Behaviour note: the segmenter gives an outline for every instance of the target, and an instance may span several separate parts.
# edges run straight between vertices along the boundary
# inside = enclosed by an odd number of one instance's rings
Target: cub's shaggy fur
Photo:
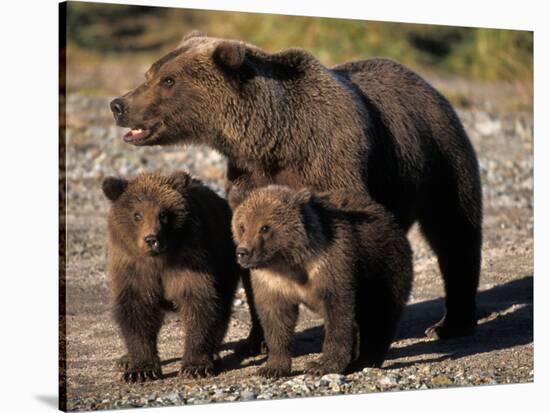
[[[112,202],[108,223],[108,269],[111,279],[114,318],[120,329],[128,352],[120,361],[125,381],[142,381],[161,377],[161,368],[157,350],[157,339],[166,311],[178,311],[185,331],[180,374],[186,377],[201,377],[214,373],[214,355],[226,332],[231,311],[231,307],[240,272],[234,257],[235,250],[230,231],[231,212],[225,200],[182,171],[167,177],[154,173],[143,174],[130,181],[110,177],[103,181],[103,192]]]
[[[239,262],[243,267],[251,269],[252,286],[269,353],[267,362],[260,372],[264,376],[282,376],[290,373],[292,337],[298,314],[298,305],[302,303],[323,316],[325,324],[323,354],[317,362],[310,363],[306,371],[314,374],[341,373],[347,370],[352,362],[370,366],[380,366],[394,337],[398,321],[411,289],[412,277],[412,258],[410,246],[404,233],[385,210],[362,194],[339,191],[315,195],[305,190],[297,192],[286,187],[274,185],[255,190],[236,209],[232,222],[233,235],[237,243],[237,254]]]

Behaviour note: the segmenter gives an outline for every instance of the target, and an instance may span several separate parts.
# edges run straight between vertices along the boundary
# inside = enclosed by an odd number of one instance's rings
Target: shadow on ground
[[[493,351],[530,343],[533,341],[533,275],[527,276],[478,293],[478,317],[480,321],[476,333],[472,336],[454,339],[432,341],[424,338],[424,332],[427,327],[437,322],[443,311],[445,301],[441,298],[408,305],[405,310],[396,340],[424,339],[402,347],[392,349],[388,355],[385,367],[391,369],[406,367],[417,361],[390,363],[394,359],[407,358],[430,354],[437,354],[441,356],[424,361],[428,362],[436,362],[448,359],[458,359],[466,356]],[[320,325],[297,333],[294,348],[294,356],[322,352],[323,329]],[[244,368],[251,364],[241,365],[240,359],[235,356],[229,356],[222,360],[224,366],[232,368]],[[226,348],[233,348],[241,342],[226,343]],[[252,364],[262,364],[263,360],[255,360]]]

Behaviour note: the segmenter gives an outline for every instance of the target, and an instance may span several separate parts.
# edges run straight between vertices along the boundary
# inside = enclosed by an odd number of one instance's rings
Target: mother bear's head
[[[224,107],[233,93],[230,82],[225,79],[236,74],[230,72],[238,70],[243,63],[246,47],[242,42],[216,39],[194,32],[184,38],[179,47],[155,62],[145,74],[145,82],[111,102],[110,106],[118,126],[131,128],[124,138],[126,142],[136,145],[168,144],[183,141],[193,141],[215,132],[216,126],[216,119],[223,115]]]
[[[197,32],[193,32],[184,38],[178,47],[155,62],[146,73],[144,83],[112,101],[110,106],[118,126],[130,128],[124,137],[125,142],[138,146],[189,143],[207,144],[227,155],[231,154],[234,147],[243,148],[243,140],[264,136],[261,147],[250,145],[255,150],[269,154],[277,144],[278,137],[272,136],[277,122],[289,123],[280,118],[287,107],[301,96],[298,85],[306,72],[313,67],[322,68],[315,58],[305,51],[298,49],[287,49],[279,53],[269,54],[252,45],[239,41],[209,37]]]

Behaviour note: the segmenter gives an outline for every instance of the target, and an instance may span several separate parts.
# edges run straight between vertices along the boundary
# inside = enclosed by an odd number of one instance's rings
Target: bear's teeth
[[[131,130],[132,135],[134,135],[142,133],[142,129],[135,129]]]

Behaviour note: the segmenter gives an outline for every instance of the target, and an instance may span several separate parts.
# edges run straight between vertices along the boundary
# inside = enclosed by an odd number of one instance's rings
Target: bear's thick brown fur
[[[161,368],[157,348],[157,339],[166,311],[178,311],[185,331],[180,374],[185,377],[201,377],[214,373],[214,355],[225,334],[230,317],[233,298],[241,271],[235,261],[235,249],[230,230],[231,212],[226,201],[186,173],[179,172],[168,176],[152,173],[142,174],[131,180],[110,177],[103,181],[103,192],[112,202],[108,223],[108,269],[111,279],[114,318],[119,327],[128,352],[120,361],[125,381],[142,381],[161,377]]]
[[[319,360],[308,365],[307,372],[315,374],[344,373],[354,361],[362,366],[381,366],[394,336],[401,313],[410,293],[412,281],[412,254],[406,235],[390,214],[363,194],[343,190],[312,195],[308,190],[295,191],[289,188],[275,185],[254,190],[235,210],[232,223],[233,236],[237,244],[237,254],[240,265],[250,269],[255,300],[269,352],[267,363],[259,373],[270,377],[290,374],[293,331],[298,317],[298,307],[301,302],[324,317],[325,335],[322,355]]]
[[[394,214],[401,227],[407,231],[415,221],[419,221],[423,233],[437,255],[445,284],[447,312],[444,318],[427,332],[430,336],[449,337],[473,333],[476,325],[476,293],[480,274],[482,230],[482,204],[480,180],[476,155],[459,119],[448,101],[421,77],[396,62],[379,58],[346,63],[328,69],[308,52],[300,49],[287,49],[271,55],[250,44],[192,33],[174,50],[153,64],[146,75],[147,82],[110,103],[118,125],[135,129],[126,135],[125,140],[135,145],[162,145],[178,143],[197,143],[209,145],[229,157],[228,190],[234,180],[245,180],[253,187],[273,183],[321,191],[345,188],[354,191],[364,191]]]

